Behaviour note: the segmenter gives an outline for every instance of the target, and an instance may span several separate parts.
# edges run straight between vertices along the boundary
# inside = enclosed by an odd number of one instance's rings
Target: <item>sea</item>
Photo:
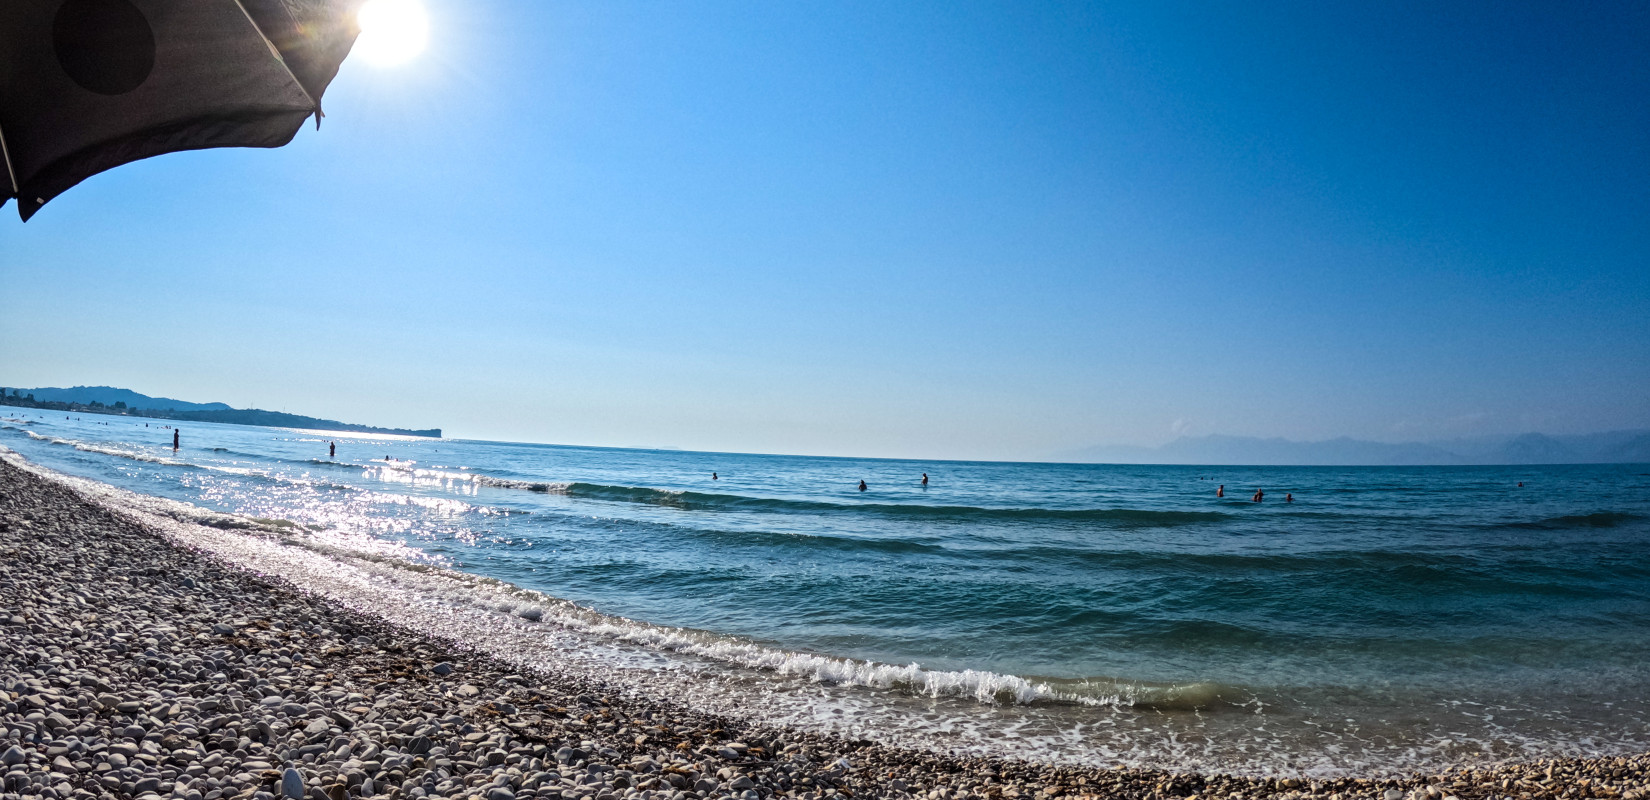
[[[289,570],[311,589],[424,626],[519,660],[573,665],[618,684],[765,721],[914,746],[1069,763],[1267,775],[1393,774],[1545,757],[1614,755],[1650,751],[1650,465],[1369,468],[1116,465],[893,460],[623,449],[370,435],[183,422],[176,452],[167,420],[0,408],[0,444],[26,460],[178,518],[197,520],[245,541],[268,572]],[[268,542],[310,560],[283,560]]]

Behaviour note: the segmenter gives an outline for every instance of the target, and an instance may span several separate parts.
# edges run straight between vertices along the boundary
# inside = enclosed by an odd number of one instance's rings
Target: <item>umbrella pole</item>
[[[20,192],[20,188],[17,183],[16,177],[5,140],[3,130],[0,130],[0,161],[4,162],[5,167],[8,180],[11,187],[11,194],[16,197]]]

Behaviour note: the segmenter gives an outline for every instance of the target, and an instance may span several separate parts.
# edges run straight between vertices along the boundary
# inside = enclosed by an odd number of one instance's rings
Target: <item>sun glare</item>
[[[368,0],[358,11],[357,18],[361,33],[352,50],[370,63],[380,66],[392,66],[404,63],[421,53],[427,43],[429,28],[428,19],[422,4],[417,0]]]

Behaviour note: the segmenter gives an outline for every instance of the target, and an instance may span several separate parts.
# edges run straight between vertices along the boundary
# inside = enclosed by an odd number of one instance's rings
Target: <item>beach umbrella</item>
[[[322,95],[355,40],[357,0],[0,0],[0,199],[17,198],[20,215],[26,221],[48,201],[88,177],[117,166],[164,153],[215,147],[276,147],[286,144],[310,117],[320,124]]]

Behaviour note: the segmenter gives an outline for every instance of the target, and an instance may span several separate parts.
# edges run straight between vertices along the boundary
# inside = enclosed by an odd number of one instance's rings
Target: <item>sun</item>
[[[361,32],[352,50],[368,62],[378,66],[393,66],[405,63],[422,52],[428,40],[429,24],[425,11],[419,0],[366,0],[357,13],[357,19]]]

